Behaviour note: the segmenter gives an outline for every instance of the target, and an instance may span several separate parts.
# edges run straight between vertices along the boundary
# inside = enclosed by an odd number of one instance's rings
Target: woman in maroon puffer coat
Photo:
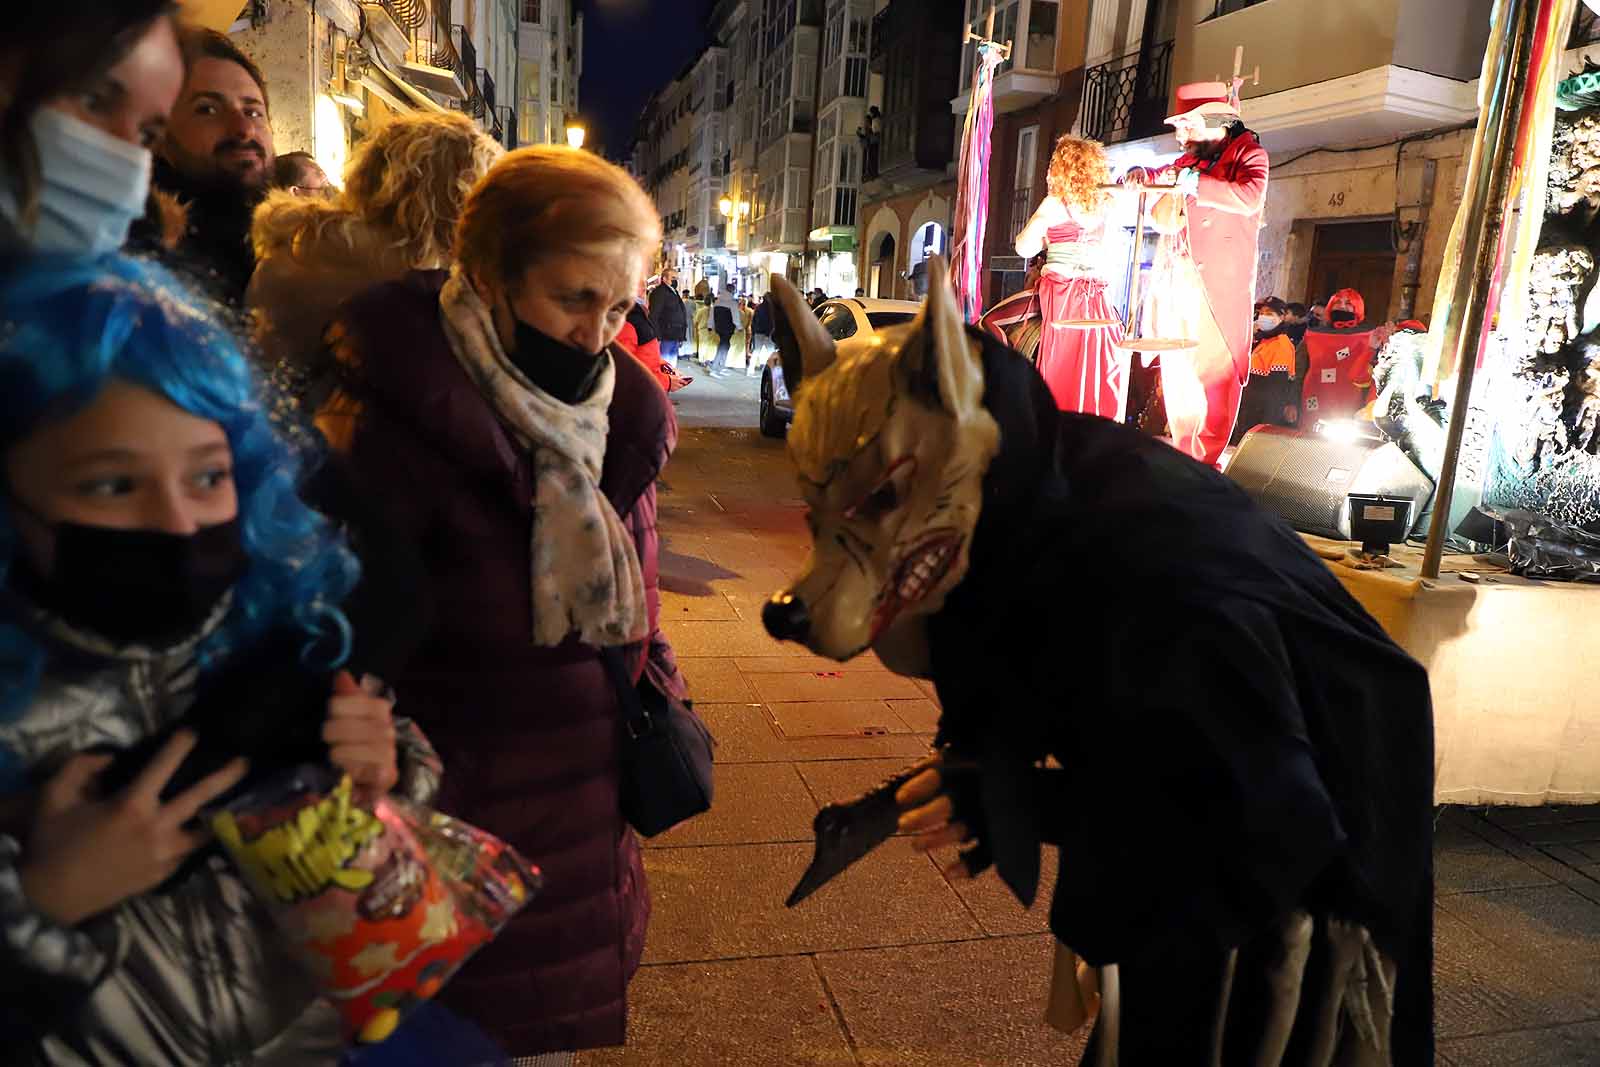
[[[639,363],[613,346],[661,233],[653,205],[629,176],[590,153],[546,145],[511,153],[496,164],[468,198],[452,271],[415,272],[347,302],[328,335],[348,383],[322,410],[317,423],[354,469],[363,487],[417,545],[429,573],[432,620],[427,639],[395,682],[408,714],[431,736],[447,767],[440,806],[511,841],[546,872],[547,890],[444,989],[444,1000],[482,1024],[517,1057],[624,1042],[627,985],[640,960],[649,907],[637,842],[619,810],[619,707],[597,648],[621,647],[631,668],[681,696],[683,683],[658,628],[655,480],[675,444],[676,424],[665,394]]]

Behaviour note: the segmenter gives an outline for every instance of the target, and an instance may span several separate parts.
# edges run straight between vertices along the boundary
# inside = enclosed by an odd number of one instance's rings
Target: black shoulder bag
[[[628,822],[642,835],[649,838],[709,809],[713,796],[713,737],[692,709],[692,701],[679,702],[659,690],[645,674],[636,685],[630,679],[620,648],[603,648],[600,655],[618,696],[621,724],[621,809]]]

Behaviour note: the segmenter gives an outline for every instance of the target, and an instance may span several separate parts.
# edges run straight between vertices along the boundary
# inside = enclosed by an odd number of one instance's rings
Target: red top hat
[[[1170,125],[1175,119],[1186,116],[1223,115],[1238,118],[1240,113],[1226,82],[1196,82],[1179,86],[1175,93],[1176,112],[1165,120]]]

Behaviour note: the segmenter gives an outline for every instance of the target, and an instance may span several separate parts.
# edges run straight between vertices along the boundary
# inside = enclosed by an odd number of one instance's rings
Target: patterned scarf
[[[596,647],[624,645],[646,637],[647,609],[642,574],[633,539],[599,486],[608,430],[607,412],[613,393],[616,372],[610,351],[600,354],[604,364],[591,394],[574,405],[563,404],[527,380],[505,355],[488,308],[456,267],[440,295],[441,321],[453,352],[506,427],[532,455],[535,475],[531,560],[534,644],[547,647],[559,645],[575,630],[584,642]]]

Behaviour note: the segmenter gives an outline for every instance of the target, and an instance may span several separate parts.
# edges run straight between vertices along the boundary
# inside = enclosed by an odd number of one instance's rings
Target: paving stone
[[[757,692],[758,699],[767,702],[882,700],[893,698],[919,697],[919,691],[910,679],[884,671],[868,672],[809,671],[786,673],[760,673],[750,675],[750,680]]]
[[[1496,959],[1510,963],[1521,960],[1558,985],[1544,1005],[1552,1017],[1548,1021],[1569,1021],[1600,1016],[1600,985],[1594,980],[1600,973],[1600,905],[1559,885],[1450,895],[1439,898],[1439,908],[1471,926],[1474,931],[1498,947]]]
[[[1488,845],[1478,848],[1462,848],[1435,850],[1435,888],[1437,894],[1448,894],[1555,884],[1554,880],[1520,859]]]
[[[929,734],[936,733],[941,712],[939,707],[932,699],[888,699],[889,706],[913,732]]]
[[[1077,1062],[1088,1033],[1065,1035],[1042,1021],[1053,956],[1053,939],[1045,935],[864,951],[829,952],[818,955],[817,964],[840,1009],[862,1067],[1056,1067]]]
[[[796,769],[819,804],[851,800],[915,763],[917,758],[890,758],[883,759],[839,760],[797,763]]]
[[[662,627],[677,655],[691,657],[721,657],[789,655],[788,647],[798,648],[802,646],[786,646],[777,642],[745,621],[684,621],[664,620]]]
[[[1047,845],[1042,851],[1040,878],[1032,908],[1025,908],[992,868],[974,878],[946,877],[951,889],[959,895],[986,934],[990,936],[1049,933],[1049,914],[1059,867],[1057,849]],[[930,855],[941,871],[958,860],[958,850],[952,848],[937,850]]]
[[[1580,1023],[1450,1040],[1440,1043],[1440,1052],[1453,1067],[1572,1067],[1584,1064],[1592,1064],[1600,1060],[1600,1020]]]
[[[895,757],[909,761],[929,753],[926,738],[906,733],[861,737],[812,738],[788,740],[778,733],[764,706],[747,704],[697,704],[696,709],[718,742],[714,758],[718,764],[813,760],[846,760]]]
[[[909,728],[882,700],[840,700],[836,701],[772,702],[767,705],[782,735],[788,739],[867,736],[910,732]]]
[[[844,663],[808,654],[791,657],[739,657],[734,660],[741,671],[749,675],[779,673],[789,673],[800,671],[853,673],[870,672],[884,672],[888,669],[874,656],[863,655]]]
[[[815,840],[812,826],[817,808],[813,796],[790,763],[730,764],[716,767],[714,800],[711,810],[645,842],[647,848],[775,842],[809,842]]]
[[[938,704],[938,699],[936,688],[934,684],[930,679],[913,679],[918,688],[922,690],[924,696]]]
[[[1572,844],[1600,842],[1600,820],[1592,817],[1586,820],[1543,823],[1526,825],[1511,831],[1522,840],[1535,845],[1558,844]]]
[[[1514,806],[1504,805],[1469,810],[1476,815],[1508,828],[1556,822],[1572,821],[1573,813],[1584,809],[1544,805],[1534,806]]]
[[[575,1062],[581,1067],[739,1067],[771,1064],[783,1067],[855,1067],[855,1061],[810,956],[793,956],[703,963],[646,966],[640,969],[629,989],[628,1044],[621,1048],[580,1053]]]
[[[654,905],[645,953],[646,962],[669,963],[933,942],[979,937],[982,932],[926,857],[912,852],[904,842],[892,841],[873,852],[792,910],[782,905],[815,852],[811,844],[767,844],[651,849],[644,854]]]
[[[689,695],[698,703],[747,703],[754,701],[754,692],[732,658],[720,657],[685,657],[678,659],[680,669],[688,683]]]
[[[1434,978],[1436,1033],[1441,1039],[1574,1021],[1590,1016],[1585,996],[1563,988],[1555,974],[1534,951],[1510,949],[1481,935],[1474,926],[1444,910],[1442,905],[1435,910],[1435,947]],[[1447,901],[1469,901],[1494,894],[1467,894],[1443,898]]]
[[[713,591],[696,594],[662,590],[661,597],[660,619],[663,625],[674,620],[736,621],[740,618],[730,603],[720,594]]]
[[[1484,820],[1464,809],[1449,807],[1435,821],[1433,840],[1435,851],[1445,848],[1472,848],[1483,849],[1496,847],[1484,837]]]

